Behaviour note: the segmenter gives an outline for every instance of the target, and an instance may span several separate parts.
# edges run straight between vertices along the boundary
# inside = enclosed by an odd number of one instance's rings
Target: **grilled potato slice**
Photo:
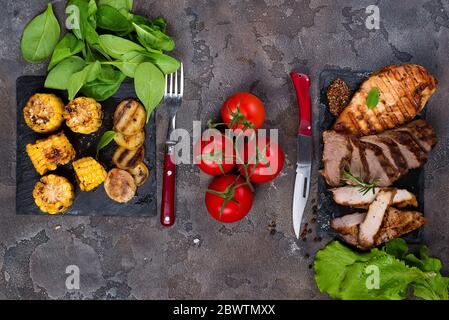
[[[41,178],[35,185],[33,192],[33,197],[37,206],[42,211],[50,214],[54,214],[66,211],[72,204],[75,197],[73,185],[64,177],[51,174]]]
[[[388,129],[392,129],[410,121],[422,110],[430,97],[435,92],[437,82],[433,76],[422,66],[411,64],[406,64],[402,65],[394,65],[388,66],[374,73],[366,80],[362,84],[359,89],[354,95],[347,106],[340,114],[333,127],[335,131],[359,136],[379,133]],[[377,88],[379,95],[378,104],[374,108],[368,109],[366,100],[369,94],[372,90]]]
[[[63,123],[64,105],[60,98],[53,94],[37,93],[30,97],[23,110],[24,119],[26,123],[33,131],[41,133],[48,133],[57,130],[61,125]]]
[[[47,138],[38,140],[33,144],[26,144],[26,150],[28,155],[37,172],[41,175],[50,170],[55,170],[58,165],[65,165],[75,158],[75,150],[63,132],[51,135]]]
[[[74,132],[85,134],[90,134],[97,131],[100,127],[102,122],[102,114],[101,105],[95,100],[91,98],[83,97],[79,97],[69,102],[69,103],[65,108],[65,112],[64,117],[66,120],[66,125]]]
[[[95,188],[101,184],[105,179],[107,174],[105,170],[101,164],[91,157],[84,157],[72,163],[76,176],[77,180],[82,191],[89,191]]]
[[[127,170],[132,176],[137,186],[142,186],[147,180],[149,176],[149,170],[147,166],[142,162],[141,162],[133,168]]]
[[[131,99],[127,99],[122,101],[117,107],[114,113],[113,121],[114,125],[114,131],[119,132],[125,135],[135,135],[142,131],[144,127],[146,120],[146,113],[144,107],[140,103],[135,100]]]
[[[125,148],[129,150],[135,150],[143,145],[145,140],[145,134],[143,130],[138,133],[134,135],[125,135],[121,133],[117,132],[114,137],[115,142],[120,146]]]
[[[137,187],[131,174],[126,171],[121,169],[113,168],[108,173],[104,185],[105,190],[108,196],[113,200],[120,203],[128,202],[130,200],[134,197]]]
[[[134,168],[138,164],[142,162],[144,157],[144,147],[142,146],[135,150],[129,150],[122,147],[118,147],[114,153],[112,158],[112,162],[119,168],[125,170]]]

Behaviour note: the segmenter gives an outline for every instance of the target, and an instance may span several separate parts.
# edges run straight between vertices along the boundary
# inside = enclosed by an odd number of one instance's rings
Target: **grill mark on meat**
[[[388,114],[393,116],[397,120],[394,124],[395,126],[409,119],[413,118],[408,112],[401,99],[399,94],[398,93],[395,88],[388,79],[384,80],[385,76],[379,76],[380,81],[383,83],[386,89],[384,90],[384,94],[389,93],[393,101],[397,101],[396,102],[393,107],[389,105],[389,112]],[[399,111],[400,112],[396,113],[393,109],[395,105],[398,109]],[[397,114],[399,114],[402,118],[403,119],[398,118]],[[388,84],[385,82],[388,81]],[[396,97],[393,95],[396,94]]]
[[[427,155],[415,141],[409,133],[405,131],[397,130],[392,131],[388,132],[383,135],[389,137],[396,142],[404,157],[407,161],[407,164],[410,170],[419,167],[427,161]]]
[[[386,157],[380,147],[371,143],[364,141],[359,143],[364,146],[364,148],[372,151],[383,171],[386,175],[389,180],[390,184],[394,181],[399,177],[398,173],[390,162]],[[372,181],[377,178],[380,178],[379,185],[384,186],[387,181],[383,182],[383,177],[377,177],[370,175],[370,180]],[[371,162],[368,162],[369,164],[374,166],[375,164]],[[370,171],[371,173],[371,168]]]

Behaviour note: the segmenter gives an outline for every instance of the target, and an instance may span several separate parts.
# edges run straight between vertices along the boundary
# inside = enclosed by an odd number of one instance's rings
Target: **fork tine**
[[[181,68],[180,74],[181,72],[180,77],[180,95],[182,98],[183,94],[184,81],[183,68],[183,64],[181,61],[181,65],[180,70]]]
[[[168,93],[168,76],[166,73],[165,78],[165,94],[167,97]]]
[[[170,94],[169,92],[170,97],[173,96],[173,74],[174,73],[170,74]]]
[[[177,98],[178,94],[178,73],[179,72],[175,71],[174,82],[174,94]]]

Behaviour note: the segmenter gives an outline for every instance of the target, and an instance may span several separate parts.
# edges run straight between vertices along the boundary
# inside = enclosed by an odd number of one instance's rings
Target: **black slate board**
[[[331,82],[337,78],[344,80],[353,93],[357,90],[362,81],[369,76],[371,72],[367,71],[356,71],[336,69],[325,70],[320,74],[319,85],[320,90],[319,119],[319,154],[320,168],[323,168],[322,155],[324,145],[322,136],[323,132],[331,128],[336,118],[328,110],[326,92]],[[318,182],[317,222],[321,233],[326,233],[336,237],[337,233],[330,228],[330,222],[332,218],[341,216],[349,213],[360,212],[361,210],[338,205],[334,202],[325,180],[321,175],[319,175]],[[416,195],[419,205],[418,210],[424,213],[424,170],[421,166],[421,168],[409,171],[407,175],[404,176],[394,183],[395,187],[407,189]],[[421,228],[403,237],[407,241],[413,243],[420,242]],[[423,118],[424,114],[419,116]]]
[[[68,178],[76,188],[74,204],[63,215],[71,215],[126,216],[155,216],[157,212],[156,183],[156,157],[155,153],[156,139],[155,117],[152,117],[145,127],[146,136],[145,143],[145,157],[144,162],[150,170],[150,176],[146,183],[137,189],[136,195],[129,203],[121,204],[113,201],[106,195],[103,185],[89,192],[81,191],[76,181],[71,163],[60,167],[56,170],[51,172]],[[22,111],[29,97],[36,93],[54,93],[67,103],[67,96],[66,91],[50,90],[43,87],[45,76],[22,76],[16,80],[17,104],[17,146],[16,179],[17,186],[16,193],[16,214],[27,215],[47,215],[38,209],[32,196],[32,191],[40,176],[34,168],[26,152],[26,144],[33,143],[38,139],[48,136],[50,134],[38,134],[31,130],[26,124],[23,117]],[[76,150],[76,159],[86,156],[95,157],[97,141],[104,132],[112,128],[112,115],[118,103],[125,98],[136,98],[132,81],[125,81],[114,96],[101,103],[103,111],[103,125],[95,134],[85,135],[74,133],[63,124],[62,129]],[[110,160],[113,152],[117,146],[113,143],[100,152],[99,160],[105,165],[107,170],[113,167]]]

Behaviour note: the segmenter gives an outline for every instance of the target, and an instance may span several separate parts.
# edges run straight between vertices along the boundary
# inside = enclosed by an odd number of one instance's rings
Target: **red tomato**
[[[270,142],[269,138],[263,139],[257,136],[257,140],[250,141],[245,142],[244,147],[244,153],[239,152],[240,156],[247,165],[247,172],[245,169],[244,165],[240,164],[237,165],[240,173],[245,176],[249,175],[251,182],[258,183],[265,183],[271,181],[276,178],[282,169],[284,162],[284,153],[282,149],[278,144]]]
[[[251,208],[253,203],[253,193],[246,183],[244,179],[233,174],[216,177],[209,186],[205,196],[206,207],[210,215],[217,220],[223,222],[235,222],[240,220],[247,215]],[[225,205],[223,206],[224,201],[226,201]]]
[[[199,140],[195,147],[195,156],[201,159],[197,166],[204,172],[214,176],[224,174],[230,171],[235,166],[233,145],[231,140],[222,134],[220,134],[220,139],[216,139],[212,135],[208,141]]]
[[[262,127],[265,119],[265,109],[262,102],[259,98],[252,94],[244,92],[239,92],[228,98],[224,103],[221,109],[221,117],[230,129],[246,129],[250,128],[257,129]]]

